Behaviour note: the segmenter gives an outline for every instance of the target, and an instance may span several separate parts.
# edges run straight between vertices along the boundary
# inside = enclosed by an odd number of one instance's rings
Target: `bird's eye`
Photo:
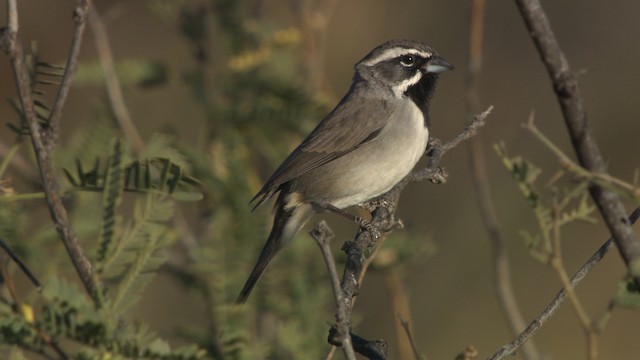
[[[404,55],[400,56],[400,61],[403,66],[410,67],[414,65],[415,59],[414,55]]]

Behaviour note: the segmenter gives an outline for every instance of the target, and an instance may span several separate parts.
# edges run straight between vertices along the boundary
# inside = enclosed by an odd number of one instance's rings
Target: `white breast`
[[[428,142],[429,132],[425,124],[423,114],[413,101],[405,99],[404,106],[398,107],[391,117],[390,121],[382,130],[375,140],[355,150],[354,153],[358,152],[357,156],[350,157],[358,161],[347,164],[350,170],[339,177],[343,189],[350,189],[350,193],[344,193],[329,200],[336,207],[343,208],[360,204],[379,196],[388,191],[405,177],[414,167],[424,153]]]

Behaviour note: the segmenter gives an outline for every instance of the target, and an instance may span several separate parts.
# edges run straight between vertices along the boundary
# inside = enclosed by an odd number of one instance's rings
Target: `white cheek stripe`
[[[421,80],[423,74],[421,71],[417,71],[415,75],[408,79],[393,87],[392,88],[395,97],[399,99],[399,98],[403,97],[408,88],[417,83]]]
[[[411,54],[417,55],[424,58],[430,58],[433,53],[421,51],[416,49],[398,48],[392,48],[386,50],[378,56],[368,61],[361,63],[366,66],[372,66],[384,61],[391,59],[396,58],[402,55]]]

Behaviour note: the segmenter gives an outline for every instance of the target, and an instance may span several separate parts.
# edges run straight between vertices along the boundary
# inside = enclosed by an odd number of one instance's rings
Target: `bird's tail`
[[[309,204],[304,203],[298,206],[290,208],[285,208],[283,199],[278,199],[276,213],[272,229],[267,241],[261,252],[257,262],[247,280],[236,301],[237,305],[245,303],[254,287],[269,263],[279,250],[286,245],[313,214],[314,212],[313,207]]]

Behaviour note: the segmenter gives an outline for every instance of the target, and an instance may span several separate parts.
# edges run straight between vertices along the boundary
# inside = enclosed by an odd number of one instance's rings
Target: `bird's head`
[[[374,49],[356,64],[356,79],[363,79],[370,86],[377,90],[391,90],[395,97],[407,96],[409,92],[417,87],[433,87],[438,73],[444,72],[453,69],[452,65],[441,57],[431,46],[418,42],[407,40],[393,40],[382,44]]]

